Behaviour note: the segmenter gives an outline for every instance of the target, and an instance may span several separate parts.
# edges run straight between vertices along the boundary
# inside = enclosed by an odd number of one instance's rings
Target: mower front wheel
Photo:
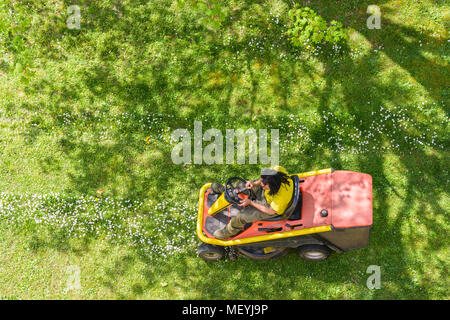
[[[225,256],[226,252],[224,247],[217,246],[209,244],[203,243],[202,243],[197,250],[198,256],[206,261],[216,261],[220,260]]]
[[[327,246],[315,244],[310,244],[308,245],[303,245],[299,247],[298,248],[298,255],[303,259],[309,261],[322,261],[328,258],[331,253],[331,251]]]

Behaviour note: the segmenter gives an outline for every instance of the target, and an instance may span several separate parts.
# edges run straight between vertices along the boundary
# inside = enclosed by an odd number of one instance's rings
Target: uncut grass
[[[445,274],[449,255],[445,243],[448,200],[448,58],[442,10],[436,10],[434,3],[424,1],[419,11],[414,1],[381,1],[382,30],[365,30],[367,1],[333,5],[324,2],[309,4],[328,20],[340,20],[352,31],[349,57],[321,56],[292,49],[279,36],[288,2],[268,1],[260,4],[244,1],[232,1],[220,31],[198,21],[202,15],[182,2],[149,4],[129,3],[121,7],[107,1],[101,6],[95,1],[82,3],[82,29],[67,30],[62,1],[56,7],[40,2],[29,2],[15,10],[19,27],[21,19],[35,21],[28,28],[18,29],[30,49],[24,53],[2,46],[0,118],[1,147],[0,190],[8,197],[23,195],[12,211],[17,219],[3,219],[2,251],[6,253],[2,270],[2,295],[8,298],[206,298],[270,299],[447,298]],[[262,263],[242,259],[209,264],[195,258],[195,209],[199,188],[206,182],[223,181],[230,176],[257,177],[260,167],[249,165],[174,165],[170,157],[174,143],[169,136],[175,128],[188,128],[192,134],[194,120],[202,120],[203,128],[253,128],[280,128],[280,161],[291,173],[326,167],[366,172],[374,178],[374,226],[370,247],[333,256],[322,264],[310,264],[298,259],[294,253],[281,259]],[[47,225],[35,221],[49,216],[46,203],[28,215],[19,207],[36,195],[47,196],[53,192],[60,198],[54,213],[70,199],[111,199],[112,204],[128,200],[143,204],[138,219],[134,210],[117,212],[110,208],[84,209],[85,220],[78,222],[72,237],[57,231],[62,220],[58,213]],[[83,276],[81,292],[64,292],[66,266],[79,265]],[[365,270],[371,263],[382,267],[382,290],[367,290]],[[139,222],[139,239],[152,239],[156,245],[131,245],[136,238],[127,238],[128,218]],[[94,220],[100,211],[115,219]],[[37,14],[36,8],[45,8],[44,15]],[[90,221],[101,228],[97,234]],[[31,276],[39,272],[42,282]],[[12,275],[19,264],[22,272]],[[17,62],[25,69],[17,73]],[[52,273],[60,275],[57,280],[51,280]],[[15,241],[20,247],[7,246]],[[0,12],[8,19],[8,10]],[[107,226],[116,223],[112,232]]]

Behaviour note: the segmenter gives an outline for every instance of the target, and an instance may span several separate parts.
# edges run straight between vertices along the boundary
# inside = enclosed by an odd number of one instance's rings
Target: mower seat
[[[288,207],[283,214],[262,220],[263,221],[273,221],[292,220],[296,220],[300,219],[301,214],[302,200],[302,195],[300,189],[300,183],[298,175],[292,175],[291,178],[294,184],[293,192],[293,196],[290,203]]]

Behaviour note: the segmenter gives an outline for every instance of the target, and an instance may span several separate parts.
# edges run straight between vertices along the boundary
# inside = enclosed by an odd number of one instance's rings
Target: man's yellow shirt
[[[284,184],[281,185],[279,191],[273,196],[269,195],[269,190],[265,190],[264,194],[267,202],[271,207],[278,215],[282,215],[287,208],[292,198],[293,194],[293,189],[294,185],[293,181],[289,176],[288,180],[290,185]],[[277,166],[273,168],[274,170],[288,174],[285,168]]]

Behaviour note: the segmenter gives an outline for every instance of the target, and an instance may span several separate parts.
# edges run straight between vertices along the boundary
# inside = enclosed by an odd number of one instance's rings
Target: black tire
[[[274,248],[274,250],[270,252],[266,253],[264,252],[264,248],[258,247],[260,248],[254,247],[235,247],[236,251],[241,255],[247,258],[255,260],[267,260],[282,257],[286,255],[289,251],[289,248],[285,247],[279,248]]]
[[[198,256],[206,261],[218,261],[225,257],[226,252],[224,247],[217,246],[204,243],[202,243],[197,250]]]
[[[325,260],[330,256],[331,252],[331,251],[327,246],[315,244],[310,244],[308,245],[303,245],[298,248],[298,255],[303,259],[309,261],[321,261]]]

